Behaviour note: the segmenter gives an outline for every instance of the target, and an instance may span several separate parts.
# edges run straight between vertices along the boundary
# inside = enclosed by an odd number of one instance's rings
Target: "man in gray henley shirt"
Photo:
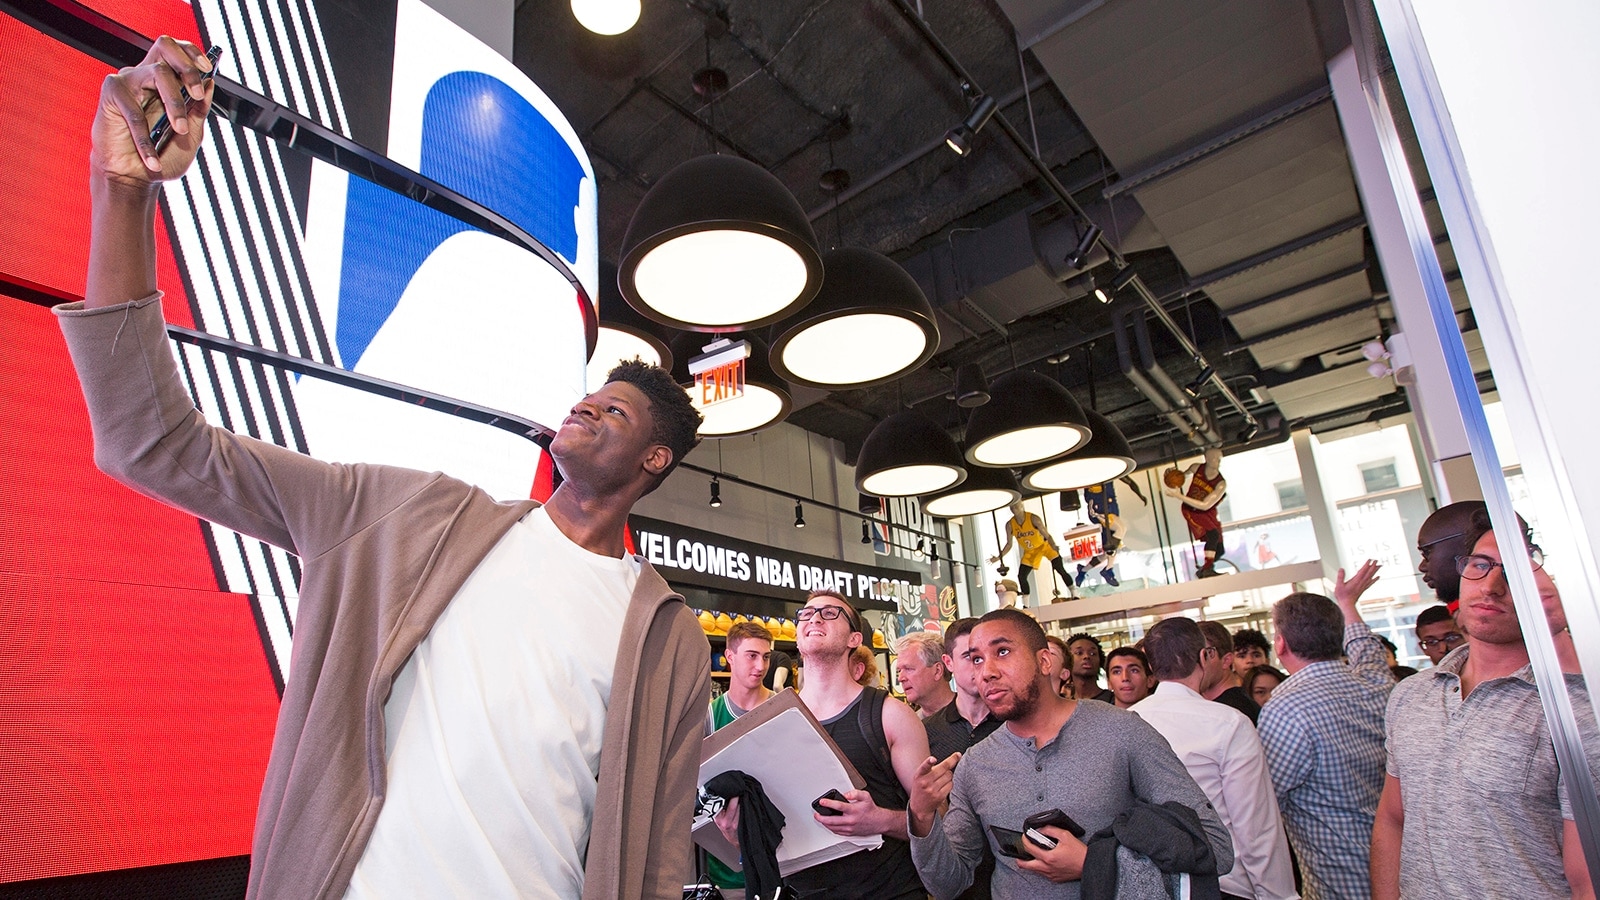
[[[978,673],[981,696],[1004,726],[965,754],[953,754],[941,762],[930,758],[920,767],[908,809],[913,858],[926,888],[939,900],[955,896],[968,886],[986,841],[998,859],[991,886],[994,898],[1078,898],[1086,845],[1063,829],[1047,826],[1042,831],[1059,842],[1052,851],[1027,842],[1033,860],[1020,861],[998,854],[989,825],[1020,831],[1027,816],[1054,808],[1063,810],[1092,835],[1139,801],[1156,804],[1174,800],[1196,811],[1222,872],[1233,866],[1231,839],[1213,808],[1160,734],[1137,716],[1098,701],[1062,699],[1049,690],[1044,633],[1033,619],[1014,610],[999,610],[984,616],[972,633],[970,657]],[[938,813],[947,798],[948,812]]]

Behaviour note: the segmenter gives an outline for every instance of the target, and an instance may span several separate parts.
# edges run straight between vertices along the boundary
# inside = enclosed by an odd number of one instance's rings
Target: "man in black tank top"
[[[850,603],[833,591],[814,591],[798,614],[797,646],[805,667],[801,697],[868,784],[865,791],[849,791],[846,802],[820,801],[841,813],[835,816],[818,816],[818,821],[835,833],[844,836],[883,835],[882,849],[865,850],[792,874],[786,881],[802,896],[838,900],[923,900],[927,896],[910,855],[905,809],[914,772],[930,753],[925,728],[910,707],[879,689],[861,687],[850,678],[848,654],[863,641],[859,615]]]

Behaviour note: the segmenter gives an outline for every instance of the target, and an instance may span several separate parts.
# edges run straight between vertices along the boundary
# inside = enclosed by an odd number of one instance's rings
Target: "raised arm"
[[[202,142],[206,115],[211,105],[211,82],[201,76],[212,67],[202,51],[193,44],[164,36],[157,39],[139,66],[122,69],[104,80],[93,128],[90,161],[92,216],[89,264],[84,307],[93,309],[148,297],[156,291],[154,219],[161,183],[178,178],[189,168]],[[149,138],[149,130],[164,112],[171,119],[171,136],[159,154]],[[181,93],[187,88],[190,100],[185,102]]]
[[[1396,682],[1388,664],[1384,648],[1378,638],[1363,621],[1357,608],[1359,597],[1376,582],[1380,564],[1370,558],[1347,580],[1343,568],[1338,571],[1334,591],[1334,599],[1341,611],[1345,624],[1344,642],[1343,647],[1353,674],[1376,687],[1387,690]]]

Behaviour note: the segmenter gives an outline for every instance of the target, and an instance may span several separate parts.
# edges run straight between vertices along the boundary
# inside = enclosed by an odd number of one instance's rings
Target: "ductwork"
[[[1210,410],[1183,390],[1155,360],[1143,305],[1130,305],[1114,312],[1113,324],[1120,368],[1125,377],[1154,405],[1161,414],[1192,442],[1201,447],[1219,446],[1224,442]]]

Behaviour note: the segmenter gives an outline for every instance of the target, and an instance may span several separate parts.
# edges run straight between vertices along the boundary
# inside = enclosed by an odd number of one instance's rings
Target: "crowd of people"
[[[1594,896],[1567,794],[1567,774],[1558,766],[1495,538],[1482,502],[1466,502],[1435,512],[1419,539],[1426,581],[1443,603],[1417,617],[1417,642],[1435,665],[1416,674],[1396,670],[1391,649],[1360,617],[1357,601],[1379,578],[1373,560],[1336,580],[1331,596],[1296,591],[1272,606],[1272,636],[1175,615],[1160,620],[1136,644],[1107,650],[1090,634],[1048,635],[1026,611],[1008,607],[897,641],[894,668],[905,699],[851,682],[845,662],[865,638],[858,611],[839,594],[815,592],[800,612],[801,695],[869,785],[824,804],[842,813],[817,819],[838,834],[882,834],[885,846],[798,873],[789,882],[801,897],[1067,898],[1180,896],[1279,900]],[[760,702],[761,667],[734,662],[761,659],[772,638],[755,625],[728,638],[733,677],[725,707]],[[1553,581],[1531,541],[1529,553],[1574,700],[1587,699]],[[1574,703],[1587,734],[1594,732],[1588,703]],[[738,889],[737,877],[717,880],[728,896]],[[860,725],[863,708],[881,727]]]

